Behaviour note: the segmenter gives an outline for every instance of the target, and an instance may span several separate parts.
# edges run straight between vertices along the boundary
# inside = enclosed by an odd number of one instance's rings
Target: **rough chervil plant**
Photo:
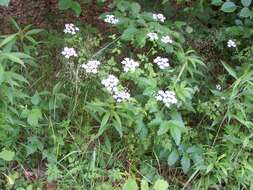
[[[61,53],[64,57],[68,59],[72,57],[77,57],[78,56],[74,48],[72,48],[64,47],[63,51]]]
[[[104,22],[109,23],[114,25],[119,23],[119,19],[117,18],[113,15],[106,15],[105,20],[104,18]]]
[[[172,44],[173,42],[170,36],[162,36],[161,41],[162,42],[166,44]]]
[[[227,46],[227,47],[232,48],[236,48],[236,42],[230,39],[229,41],[228,39]]]
[[[98,73],[98,69],[97,71],[99,65],[101,64],[100,61],[95,60],[91,60],[89,61],[87,62],[89,63],[83,64],[82,63],[81,68],[85,69],[86,72],[89,73],[95,74]]]
[[[159,68],[163,70],[164,69],[168,68],[170,66],[169,63],[169,59],[167,58],[163,58],[159,56],[153,60],[154,63],[158,65]]]
[[[154,20],[159,21],[163,23],[166,19],[166,18],[163,14],[159,13],[157,14],[153,14],[153,18]]]
[[[140,67],[139,66],[139,63],[133,60],[134,59],[127,58],[123,58],[125,59],[121,62],[123,66],[123,70],[126,72],[132,72],[136,70],[136,68]]]
[[[160,101],[164,103],[166,107],[170,108],[172,106],[170,105],[177,104],[178,100],[177,101],[176,95],[174,91],[167,91],[159,90],[156,96],[156,100],[159,101]]]
[[[80,29],[73,24],[71,23],[69,24],[65,24],[65,26],[64,33],[68,34],[72,34],[72,35],[76,34],[79,30]]]
[[[151,32],[146,35],[149,37],[149,40],[154,41],[159,39],[158,36],[158,34],[154,32]]]

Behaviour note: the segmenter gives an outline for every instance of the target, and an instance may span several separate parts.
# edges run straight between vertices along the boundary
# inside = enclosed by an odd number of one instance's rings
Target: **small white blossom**
[[[178,100],[177,101],[176,95],[174,91],[167,91],[159,90],[156,96],[156,100],[159,101],[163,102],[165,105],[165,106],[169,108],[171,105],[176,104],[177,104]]]
[[[72,48],[64,47],[63,51],[60,53],[65,56],[65,58],[69,59],[71,57],[77,57],[77,54],[74,48]]]
[[[166,18],[163,14],[159,13],[157,14],[153,14],[153,19],[157,21],[163,22],[167,19]]]
[[[140,67],[139,66],[139,65],[140,64],[132,59],[128,58],[124,58],[124,59],[121,63],[124,65],[123,70],[126,72],[130,72],[128,71],[132,72],[136,70],[136,68]]]
[[[130,95],[129,92],[128,92],[125,90],[121,91],[116,91],[114,95],[113,94],[114,99],[118,102],[121,102],[126,101],[130,99]]]
[[[95,60],[91,60],[86,64],[82,64],[81,66],[87,73],[91,73],[96,74],[98,72],[97,69],[98,67],[101,63],[99,61]]]
[[[229,41],[228,39],[227,46],[227,47],[232,48],[236,48],[236,42],[230,39]]]
[[[118,91],[118,88],[117,88],[119,81],[119,79],[113,75],[109,75],[107,78],[102,80],[101,82],[110,93],[113,93]]]
[[[216,87],[217,90],[220,91],[221,91],[222,88],[220,84],[217,84]]]
[[[162,36],[161,40],[162,42],[167,44],[168,43],[172,44],[171,43],[173,42],[171,38],[169,37],[171,36]]]
[[[72,35],[76,34],[76,32],[80,31],[78,30],[80,29],[73,24],[71,23],[69,24],[65,24],[64,34],[65,33],[72,34]]]
[[[157,64],[160,69],[165,69],[170,66],[169,63],[169,59],[167,58],[163,58],[159,56],[152,61]]]
[[[118,23],[119,21],[120,20],[113,15],[106,15],[106,19],[105,17],[104,22],[112,24],[114,24],[114,25]]]
[[[157,33],[151,32],[147,34],[147,35],[151,41],[158,40],[158,37]]]

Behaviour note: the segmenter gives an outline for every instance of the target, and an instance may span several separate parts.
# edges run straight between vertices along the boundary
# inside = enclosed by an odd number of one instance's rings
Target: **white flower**
[[[169,107],[174,104],[177,104],[178,100],[177,101],[176,95],[174,91],[167,91],[159,90],[156,96],[156,100],[159,101],[163,102],[167,108],[168,107]]]
[[[217,84],[216,87],[216,89],[220,91],[222,88],[220,84]]]
[[[132,71],[130,72],[132,72],[136,70],[136,68],[140,67],[139,66],[139,63],[133,60],[134,59],[127,58],[123,58],[125,59],[121,62],[124,66],[123,70],[126,72]]]
[[[162,36],[161,40],[162,42],[167,44],[168,43],[172,44],[171,43],[173,42],[171,38],[169,37],[171,36]]]
[[[73,24],[71,23],[69,24],[65,24],[64,34],[65,33],[72,34],[72,35],[76,34],[76,32],[80,31],[78,30],[80,29]]]
[[[151,32],[147,34],[147,35],[151,41],[158,40],[158,37],[157,33]]]
[[[160,69],[165,69],[170,66],[169,63],[169,59],[167,58],[163,58],[159,56],[152,61],[157,64]]]
[[[119,81],[119,79],[113,75],[109,75],[107,78],[102,80],[101,82],[110,93],[113,93],[118,91],[118,88],[117,88]]]
[[[77,54],[74,48],[72,48],[64,47],[63,51],[60,53],[65,56],[65,58],[69,59],[71,57],[77,57]]]
[[[101,63],[99,61],[95,60],[91,60],[86,64],[82,64],[81,66],[87,73],[91,73],[96,74],[97,73],[97,69],[98,67]]]
[[[236,44],[235,41],[234,41],[230,39],[229,41],[228,39],[227,46],[227,47],[232,48],[236,48]]]
[[[114,25],[118,23],[119,21],[120,20],[113,15],[106,15],[106,19],[105,17],[104,22],[112,24],[114,24]]]
[[[118,102],[121,102],[126,101],[130,99],[130,95],[129,92],[128,92],[125,90],[121,91],[116,91],[114,95],[113,94],[114,99]]]
[[[166,18],[163,14],[159,13],[157,14],[153,14],[153,19],[157,21],[163,22],[167,19]]]

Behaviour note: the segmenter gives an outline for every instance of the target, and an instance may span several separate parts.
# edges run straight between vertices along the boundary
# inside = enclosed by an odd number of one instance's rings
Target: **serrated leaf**
[[[12,161],[15,155],[15,152],[4,149],[0,152],[0,158],[6,161]]]
[[[122,40],[129,41],[135,38],[134,37],[135,34],[138,30],[134,27],[128,27],[128,29],[127,29],[123,32],[122,37],[121,35]]]
[[[181,134],[182,132],[179,126],[172,124],[174,125],[170,125],[170,133],[176,144],[177,145],[179,145],[181,141]]]
[[[81,7],[79,3],[77,2],[72,2],[71,8],[75,13],[77,16],[80,16],[81,12]]]
[[[122,190],[138,190],[138,187],[136,182],[135,179],[129,178],[125,183],[123,186]]]
[[[242,5],[245,7],[249,7],[251,5],[252,1],[253,0],[241,0]]]
[[[223,12],[229,13],[234,12],[237,8],[237,7],[233,2],[227,1],[229,2],[225,2],[222,6],[221,9]]]
[[[29,113],[27,118],[27,122],[31,125],[33,126],[37,126],[38,124],[38,120],[42,118],[42,114],[40,109],[36,108],[33,108]]]
[[[153,189],[156,190],[167,190],[169,186],[168,182],[164,180],[157,180],[154,185]]]
[[[185,156],[182,157],[181,161],[181,165],[184,173],[187,173],[189,171],[190,167],[190,161],[189,157],[185,155]]]
[[[169,131],[169,127],[168,122],[162,122],[157,133],[158,136],[162,135],[168,132]]]
[[[243,18],[247,18],[251,16],[252,15],[252,11],[250,11],[250,9],[246,7],[242,8],[244,9],[241,9],[240,13],[239,11],[239,16]]]
[[[167,164],[171,166],[174,165],[176,163],[179,158],[178,152],[175,150],[173,151],[172,151],[168,157],[167,163],[169,163]]]

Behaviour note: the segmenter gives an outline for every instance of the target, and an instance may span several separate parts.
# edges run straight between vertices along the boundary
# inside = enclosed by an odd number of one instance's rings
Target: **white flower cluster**
[[[123,70],[126,72],[130,72],[128,71],[132,72],[136,70],[136,68],[140,67],[139,66],[139,65],[140,64],[132,59],[128,58],[124,58],[124,59],[121,63],[124,65]]]
[[[113,75],[109,75],[107,78],[102,80],[102,82],[101,82],[110,93],[113,93],[119,90],[118,89],[117,87],[119,82],[119,79]]]
[[[125,91],[127,90],[124,90],[120,91],[115,91],[113,96],[114,98],[117,102],[121,102],[126,101],[130,99],[130,95],[129,92]]]
[[[99,61],[95,60],[89,60],[87,64],[83,64],[82,63],[81,68],[86,69],[84,70],[88,73],[91,73],[96,74],[98,72],[97,69],[98,67],[101,63]]]
[[[73,24],[71,23],[69,24],[65,24],[64,34],[65,33],[72,34],[72,35],[76,34],[76,32],[80,31],[78,30],[80,29]]]
[[[71,57],[77,57],[77,54],[74,48],[72,48],[64,47],[63,51],[60,53],[65,56],[65,58],[69,59]]]
[[[177,104],[178,100],[177,101],[176,95],[174,91],[167,91],[159,90],[156,96],[156,100],[158,101],[162,101],[165,105],[165,106],[169,108],[171,105],[176,104]]]
[[[160,69],[165,69],[170,66],[169,63],[169,59],[167,58],[163,58],[159,56],[152,61],[156,64],[157,64]]]
[[[130,96],[129,92],[128,92],[125,90],[119,90],[118,87],[119,79],[113,75],[109,75],[106,79],[102,80],[102,82],[101,82],[109,92],[110,93],[112,94],[114,99],[118,102],[122,102],[128,100],[129,100]]]
[[[118,23],[119,21],[120,20],[113,15],[106,15],[106,19],[105,17],[104,22],[112,24],[114,24],[114,25]]]
[[[157,14],[153,14],[153,19],[157,21],[163,22],[167,19],[166,18],[163,14],[159,13]]]
[[[148,39],[152,41],[158,40],[158,34],[154,32],[151,32],[146,35],[150,38]]]
[[[173,42],[170,36],[162,36],[161,40],[162,42],[167,44],[168,43],[172,44],[171,43]]]
[[[236,48],[236,42],[230,39],[229,41],[228,39],[227,46],[227,47],[232,48]]]
[[[216,88],[219,92],[220,90],[221,92],[222,88],[220,84],[218,84],[217,83]]]

